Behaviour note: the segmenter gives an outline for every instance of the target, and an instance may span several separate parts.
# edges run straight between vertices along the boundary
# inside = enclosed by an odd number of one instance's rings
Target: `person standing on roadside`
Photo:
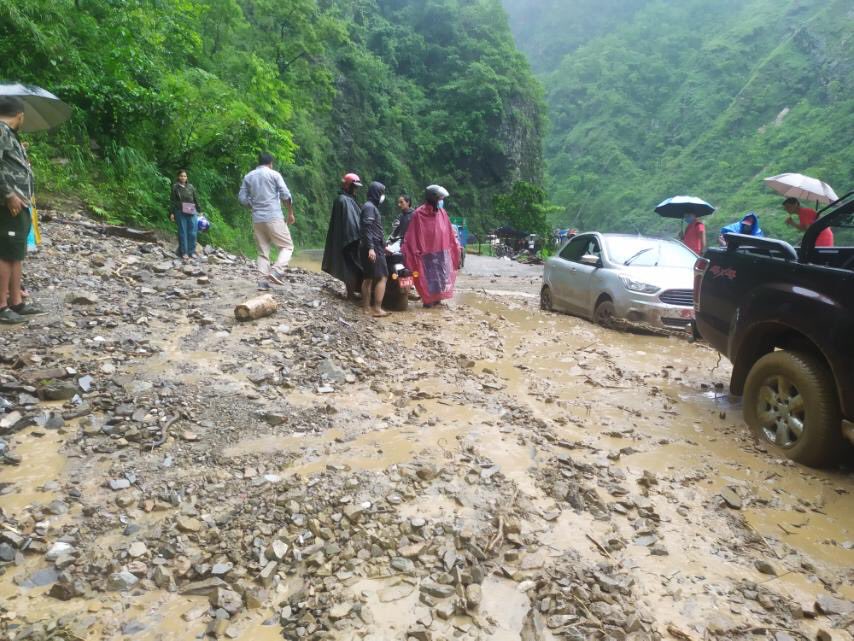
[[[449,197],[449,191],[438,185],[429,185],[425,191],[425,202],[413,213],[403,244],[403,253],[406,266],[411,270],[419,274],[415,281],[416,288],[423,302],[424,307],[429,308],[440,304],[441,300],[453,298],[456,276],[461,264],[462,252],[459,241],[444,207],[444,200]]]
[[[362,286],[362,266],[359,261],[360,219],[360,208],[355,198],[356,190],[363,186],[358,174],[348,173],[342,177],[341,191],[334,201],[327,234],[322,262],[322,270],[345,284],[347,298],[354,301]]]
[[[295,223],[295,218],[292,197],[281,174],[273,168],[274,158],[270,153],[264,152],[259,155],[258,166],[244,177],[237,197],[241,204],[251,209],[255,239],[258,249],[257,267],[260,273],[267,279],[259,283],[259,289],[265,289],[269,287],[267,280],[280,285],[284,285],[284,269],[289,263],[293,253],[294,246],[288,226]],[[273,245],[278,249],[277,259],[271,270],[270,250]],[[282,210],[283,201],[288,211],[288,218],[286,224]]]
[[[363,310],[375,317],[382,317],[390,315],[381,308],[385,292],[387,279],[389,274],[385,256],[385,246],[381,215],[379,207],[385,200],[385,186],[381,183],[375,181],[370,184],[368,192],[368,198],[361,210],[360,219],[360,230],[359,253],[360,262],[363,268],[362,301]]]
[[[681,242],[698,255],[702,255],[707,248],[706,237],[706,229],[704,223],[694,214],[689,213],[684,216],[686,226],[682,234]]]
[[[395,222],[391,236],[389,238],[389,245],[398,242],[402,242],[410,223],[415,210],[412,206],[412,198],[406,194],[401,194],[397,200],[397,205],[400,215]]]
[[[818,219],[818,215],[815,209],[806,207],[802,207],[798,199],[793,197],[790,197],[783,201],[783,207],[789,215],[784,223],[801,231],[805,231]],[[833,231],[828,227],[819,234],[816,240],[815,247],[834,247],[834,241]],[[799,216],[797,222],[791,217],[795,215]]]
[[[34,177],[25,151],[18,136],[18,131],[23,124],[25,105],[20,98],[0,95],[0,324],[16,324],[26,322],[28,316],[43,313],[41,309],[23,301],[21,287],[23,261],[27,252],[27,240],[32,223],[31,207],[34,190]]]
[[[186,169],[181,169],[177,174],[177,181],[172,188],[170,202],[170,219],[177,224],[178,242],[178,256],[185,261],[196,258],[196,248],[198,215],[200,208],[195,187],[188,182],[188,175]]]

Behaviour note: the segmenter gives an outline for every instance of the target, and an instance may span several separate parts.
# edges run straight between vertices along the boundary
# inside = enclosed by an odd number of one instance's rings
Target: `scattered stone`
[[[759,572],[768,575],[775,576],[779,575],[776,569],[769,561],[763,559],[759,559],[754,562],[754,566]]]
[[[191,533],[200,531],[202,527],[202,523],[197,519],[185,516],[179,516],[176,521],[176,525],[177,529],[183,532]]]
[[[123,571],[111,574],[108,580],[107,586],[108,590],[115,591],[125,591],[131,588],[137,584],[139,580],[136,576],[127,570],[123,570]]]
[[[733,509],[739,510],[742,508],[743,504],[742,500],[733,488],[729,487],[726,487],[721,490],[720,495],[729,507]]]

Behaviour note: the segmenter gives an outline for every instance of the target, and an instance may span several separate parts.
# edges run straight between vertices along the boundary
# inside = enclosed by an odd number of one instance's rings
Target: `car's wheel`
[[[552,296],[550,288],[546,285],[544,285],[541,290],[540,297],[540,306],[542,310],[548,311],[552,311],[553,307]]]
[[[602,299],[597,305],[594,311],[594,318],[595,322],[604,327],[609,328],[613,328],[615,324],[616,314],[614,303],[609,299]]]
[[[807,353],[791,351],[775,351],[760,358],[751,369],[746,380],[744,395],[744,417],[756,437],[768,445],[775,452],[805,465],[816,467],[828,465],[837,460],[845,447],[841,427],[841,416],[833,376],[827,367],[819,358]]]

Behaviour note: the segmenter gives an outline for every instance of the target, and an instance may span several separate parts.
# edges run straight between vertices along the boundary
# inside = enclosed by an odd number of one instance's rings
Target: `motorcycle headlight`
[[[633,280],[632,278],[625,274],[621,274],[620,278],[627,290],[648,294],[655,294],[660,288],[654,285]]]

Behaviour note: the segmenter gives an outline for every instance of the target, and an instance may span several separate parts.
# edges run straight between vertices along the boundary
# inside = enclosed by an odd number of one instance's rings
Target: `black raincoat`
[[[365,278],[371,278],[376,279],[388,276],[388,269],[385,256],[385,245],[381,214],[379,209],[380,199],[385,191],[385,186],[378,182],[372,182],[369,187],[367,200],[361,209],[360,224],[360,251],[359,255]],[[372,263],[367,256],[372,248],[376,254],[375,259]]]
[[[362,272],[358,257],[360,208],[354,198],[343,191],[336,199],[333,206],[325,246],[321,269],[347,285],[356,292],[361,286]]]
[[[407,229],[413,216],[415,209],[410,207],[407,212],[406,212],[400,216],[395,223],[394,229],[389,239],[389,244],[399,241],[403,241]]]

